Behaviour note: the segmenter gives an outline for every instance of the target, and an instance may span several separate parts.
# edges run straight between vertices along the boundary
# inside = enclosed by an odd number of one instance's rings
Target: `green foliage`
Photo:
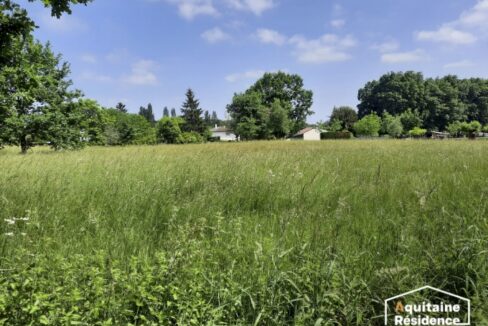
[[[343,130],[343,124],[340,120],[336,119],[334,119],[330,121],[329,122],[325,128],[330,131],[335,132],[339,132]]]
[[[45,46],[29,38],[22,41],[18,40],[10,44],[16,53],[10,59],[9,65],[0,67],[0,137],[7,144],[20,146],[23,153],[34,146],[49,143],[54,149],[75,148],[81,146],[81,134],[79,122],[82,117],[76,109],[75,101],[82,95],[77,91],[70,91],[71,81],[67,78],[70,72],[69,67],[66,63],[61,63],[61,57],[52,53],[49,43]]]
[[[351,132],[347,131],[330,131],[332,132],[327,132],[321,133],[321,139],[325,140],[328,139],[351,139],[353,136]]]
[[[408,132],[411,137],[418,138],[422,137],[426,135],[427,131],[426,129],[418,128],[420,127],[416,127]]]
[[[476,134],[482,131],[482,127],[480,123],[477,121],[473,121],[469,123],[467,122],[462,122],[456,121],[456,122],[449,124],[447,128],[448,132],[454,137],[460,137],[464,136],[471,137],[476,137]]]
[[[276,99],[272,104],[269,116],[268,123],[268,129],[270,134],[274,137],[278,139],[286,137],[290,131],[290,121],[288,117],[287,109],[285,109],[280,100]]]
[[[379,135],[379,132],[381,128],[381,119],[375,114],[371,114],[364,117],[360,120],[354,124],[353,128],[356,134],[356,135],[361,136],[374,137]]]
[[[482,132],[487,133],[488,133],[488,125],[486,125],[482,127]]]
[[[360,102],[358,106],[358,114],[360,118],[374,112],[381,116],[383,112],[387,112],[392,115],[398,115],[410,108],[417,108],[422,109],[425,107],[426,87],[424,83],[423,74],[409,71],[404,73],[402,72],[396,73],[392,72],[381,76],[379,80],[368,82],[363,89],[358,90],[358,98]]]
[[[381,129],[383,134],[387,134],[391,137],[396,138],[402,135],[403,131],[403,126],[401,122],[401,117],[397,116],[395,117],[387,113],[386,112],[383,116]]]
[[[273,105],[277,99],[281,105],[286,111],[290,124],[289,128],[291,133],[298,131],[306,126],[306,118],[314,112],[311,110],[313,93],[309,90],[304,89],[303,85],[303,81],[300,76],[287,74],[283,72],[267,73],[246,91],[242,94],[235,94],[232,103],[227,106],[227,110],[231,117],[234,130],[239,124],[248,123],[254,119],[256,132],[248,133],[254,135],[252,139],[266,139],[271,136],[280,137],[267,128],[267,122]]]
[[[181,113],[182,111],[182,117],[185,122],[182,126],[182,130],[186,132],[196,132],[200,134],[203,134],[206,128],[206,127],[201,115],[202,115],[203,111],[199,106],[199,101],[195,97],[194,92],[189,88],[186,93],[186,99],[182,106]]]
[[[157,135],[158,143],[176,144],[181,142],[181,133],[182,135],[181,127],[184,123],[183,118],[176,118],[164,117],[158,121],[157,128]]]
[[[346,106],[343,106],[339,107],[334,107],[332,113],[330,117],[331,122],[335,121],[339,122],[341,126],[341,130],[333,130],[336,131],[347,130],[352,131],[352,128],[354,124],[358,121],[358,116],[356,112],[353,108]]]
[[[463,132],[463,134],[471,138],[475,138],[479,132],[480,132],[482,127],[480,123],[477,121],[473,121],[469,123],[467,122],[463,122],[460,127],[461,132]]]
[[[228,105],[227,109],[231,116],[232,120],[232,127],[241,138],[245,140],[260,139],[266,139],[268,135],[267,122],[268,124],[268,114],[267,110],[263,105],[261,95],[256,92],[248,93],[250,92],[242,94],[235,94],[233,98],[232,103]]]
[[[446,130],[447,126],[456,121],[478,121],[482,124],[488,123],[488,80],[472,78],[468,79],[461,79],[451,75],[434,79],[424,79],[422,74],[413,72],[397,73],[392,72],[384,75],[377,81],[368,82],[358,93],[358,98],[361,102],[358,106],[360,118],[374,111],[379,115],[387,112],[395,116],[400,115],[405,130],[410,130],[416,127],[424,127],[430,130]]]
[[[51,9],[52,15],[58,17],[56,18],[62,17],[60,16],[64,13],[72,14],[71,7],[72,5],[81,4],[87,5],[88,3],[94,1],[92,0],[42,0],[43,3],[45,7],[51,7]],[[35,0],[29,0],[29,2],[33,2],[37,0]]]
[[[107,117],[107,124],[105,136],[107,139],[107,145],[131,145],[152,144],[156,144],[156,131],[152,124],[143,117],[137,114],[124,113],[116,109],[106,109]]]
[[[423,123],[419,112],[415,110],[407,109],[407,110],[403,112],[400,116],[400,120],[403,128],[403,130],[408,131],[413,129],[416,127],[421,127]]]

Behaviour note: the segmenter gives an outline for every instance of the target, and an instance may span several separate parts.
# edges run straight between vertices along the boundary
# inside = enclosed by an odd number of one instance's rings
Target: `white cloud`
[[[249,11],[259,16],[260,15],[265,11],[271,9],[275,6],[275,4],[274,0],[227,0],[227,3],[233,8],[238,10],[242,10]]]
[[[468,60],[461,60],[463,61],[452,62],[444,65],[443,68],[446,69],[466,68],[467,68],[475,66],[474,65],[474,63]]]
[[[340,28],[344,26],[346,22],[344,19],[335,19],[330,22],[330,25],[335,28]]]
[[[427,41],[442,42],[454,44],[469,44],[474,43],[477,39],[474,35],[468,32],[464,32],[453,28],[445,25],[434,31],[422,31],[417,33],[417,39]]]
[[[324,34],[321,38],[309,40],[302,36],[297,35],[289,39],[289,43],[295,46],[294,53],[300,63],[314,63],[316,64],[321,63],[347,61],[352,57],[347,51],[347,50],[357,45],[356,41],[350,34],[342,38],[334,34]]]
[[[426,59],[426,56],[423,50],[418,49],[416,50],[407,52],[403,52],[385,53],[381,56],[381,61],[385,63],[405,63],[422,61],[422,60]]]
[[[371,48],[380,52],[383,53],[397,51],[400,46],[400,44],[395,40],[391,40],[381,43],[372,45]]]
[[[468,44],[475,43],[479,37],[474,36],[480,31],[484,33],[488,32],[488,0],[478,0],[477,4],[473,7],[463,12],[458,19],[441,25],[438,29],[434,30],[421,31],[416,34],[418,40],[425,40],[455,44]]]
[[[140,60],[132,65],[131,74],[123,77],[122,80],[124,83],[141,86],[142,85],[154,85],[158,84],[158,80],[154,72],[154,71],[158,66],[154,61],[148,60]]]
[[[186,19],[191,20],[195,17],[201,15],[217,16],[219,14],[218,10],[214,6],[212,0],[167,0],[168,2],[177,6],[179,11],[179,14]]]
[[[243,80],[250,79],[256,79],[261,77],[266,72],[263,70],[251,70],[241,73],[236,73],[228,75],[225,77],[226,81],[231,82],[231,83]]]
[[[97,63],[97,57],[95,55],[89,54],[83,54],[80,58],[82,62],[93,64]]]
[[[209,43],[215,43],[225,41],[231,39],[230,35],[229,35],[221,30],[220,28],[216,27],[212,29],[210,29],[202,33],[201,36],[203,39]]]
[[[469,10],[462,13],[458,21],[458,23],[464,26],[469,27],[488,28],[488,0],[480,0],[474,7]]]
[[[283,45],[286,41],[286,37],[278,32],[270,29],[258,29],[256,33],[257,36],[260,41],[260,42],[268,44]]]
[[[45,10],[40,16],[39,22],[42,27],[47,29],[53,32],[60,33],[65,33],[85,31],[88,30],[88,26],[84,22],[77,18],[71,15],[64,15],[59,18],[53,17]]]

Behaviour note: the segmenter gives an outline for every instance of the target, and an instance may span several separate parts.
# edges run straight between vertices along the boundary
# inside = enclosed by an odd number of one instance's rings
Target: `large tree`
[[[200,107],[199,101],[195,97],[195,95],[192,89],[188,89],[186,93],[186,99],[181,108],[182,116],[185,122],[182,129],[187,132],[195,132],[203,134],[206,128],[205,124],[202,118],[203,111]]]
[[[293,74],[289,74],[282,72],[267,73],[246,91],[246,93],[258,93],[261,97],[261,104],[270,109],[276,99],[281,100],[279,101],[289,109],[288,116],[291,121],[291,131],[294,132],[299,130],[306,126],[306,120],[308,116],[314,113],[311,109],[313,102],[313,92],[304,88],[303,80],[299,75]]]
[[[394,115],[400,114],[409,109],[416,109],[423,110],[425,107],[426,94],[423,74],[409,71],[404,73],[402,72],[397,73],[393,72],[381,76],[379,80],[369,82],[362,88],[358,92],[358,98],[360,102],[358,106],[358,111],[359,119],[371,113],[375,113],[381,115],[385,112]]]
[[[30,36],[25,39],[17,39],[11,45],[15,53],[10,59],[9,64],[0,68],[0,136],[6,143],[20,146],[23,153],[35,145],[48,143],[56,149],[73,148],[81,145],[80,128],[80,122],[83,117],[73,103],[81,96],[80,92],[70,90],[71,82],[68,78],[70,72],[68,64],[61,62],[61,57],[52,52],[49,44],[45,46],[35,41]]]
[[[353,108],[346,106],[342,106],[340,107],[334,107],[332,113],[330,117],[330,122],[335,121],[335,120],[340,122],[342,129],[350,130],[351,131],[354,124],[358,121],[358,117],[356,112]]]
[[[227,106],[227,110],[231,117],[231,126],[237,133],[243,139],[249,140],[254,139],[265,139],[269,136],[268,127],[269,109],[262,104],[262,94],[255,92],[247,92],[243,94],[235,94],[233,98],[232,103]]]

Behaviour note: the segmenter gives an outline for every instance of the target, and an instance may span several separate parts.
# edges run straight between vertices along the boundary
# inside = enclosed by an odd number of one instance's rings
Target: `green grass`
[[[19,155],[17,149],[9,148],[0,152],[0,324],[13,325],[23,324],[144,325],[382,325],[383,299],[427,284],[470,298],[473,309],[473,325],[486,325],[488,313],[488,141],[385,141],[261,142],[250,143],[110,148],[89,148],[84,151],[57,153],[40,148],[27,155]],[[4,219],[29,218],[9,224]]]

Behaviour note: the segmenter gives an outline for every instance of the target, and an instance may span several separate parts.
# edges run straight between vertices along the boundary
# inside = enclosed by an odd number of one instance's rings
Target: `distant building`
[[[307,127],[297,132],[297,133],[290,137],[291,139],[295,140],[316,141],[320,141],[321,139],[321,130],[311,127]]]
[[[215,128],[210,129],[210,130],[212,134],[212,138],[218,139],[221,141],[237,141],[238,139],[237,137],[232,130],[224,126],[218,127],[220,126],[215,125]]]

